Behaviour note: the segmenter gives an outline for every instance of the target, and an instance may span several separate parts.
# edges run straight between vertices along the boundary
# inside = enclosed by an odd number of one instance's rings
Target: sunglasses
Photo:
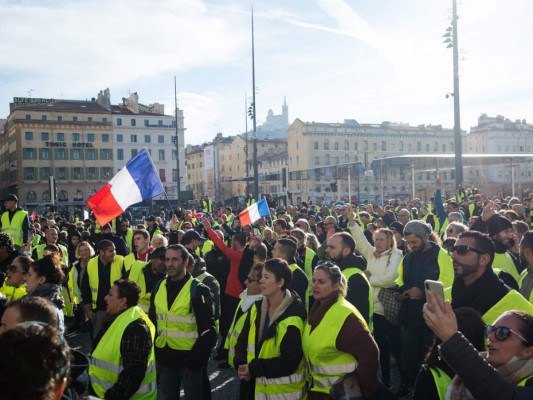
[[[488,336],[491,334],[493,334],[496,340],[499,341],[504,341],[508,339],[511,334],[513,334],[520,338],[524,343],[524,344],[528,345],[528,341],[521,335],[519,334],[515,331],[509,328],[504,326],[500,326],[496,327],[492,325],[488,325],[486,328],[486,335]]]
[[[465,255],[469,252],[467,251],[472,251],[477,253],[480,254],[484,254],[484,253],[476,249],[466,245],[454,245],[449,248],[449,252],[451,253],[455,252],[459,255]]]
[[[317,266],[324,266],[328,268],[337,267],[339,267],[334,262],[327,260],[322,260],[317,263]]]

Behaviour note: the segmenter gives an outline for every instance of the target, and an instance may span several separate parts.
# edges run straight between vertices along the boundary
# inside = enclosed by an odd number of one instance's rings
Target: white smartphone
[[[430,280],[425,280],[425,284],[426,298],[430,308],[433,312],[434,306],[431,301],[427,291],[431,290],[437,298],[437,304],[443,312],[445,312],[444,301],[444,288],[442,282],[438,281]]]

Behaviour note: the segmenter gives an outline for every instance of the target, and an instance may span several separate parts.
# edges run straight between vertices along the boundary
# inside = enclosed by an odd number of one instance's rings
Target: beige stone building
[[[194,146],[190,145],[186,147],[185,152],[186,158],[187,190],[191,190],[195,199],[200,199],[204,197],[206,192],[206,187],[204,177],[204,150],[207,144],[203,145],[198,145]]]
[[[49,177],[53,175],[56,180],[57,201],[60,208],[71,211],[81,211],[87,199],[104,185],[114,175],[113,152],[113,127],[111,112],[94,101],[79,101],[32,98],[14,98],[14,102],[10,104],[10,111],[3,133],[0,138],[0,165],[1,189],[4,193],[8,192],[17,194],[21,205],[26,208],[43,210],[45,206],[50,204]]]

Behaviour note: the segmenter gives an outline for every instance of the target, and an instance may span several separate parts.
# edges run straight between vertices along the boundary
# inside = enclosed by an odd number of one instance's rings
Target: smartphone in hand
[[[440,307],[441,311],[445,313],[444,300],[444,288],[442,282],[438,281],[430,280],[425,280],[425,284],[426,298],[431,311],[435,310],[434,306]],[[428,291],[432,291],[435,296],[437,301],[436,305],[432,303],[431,299],[428,295]]]

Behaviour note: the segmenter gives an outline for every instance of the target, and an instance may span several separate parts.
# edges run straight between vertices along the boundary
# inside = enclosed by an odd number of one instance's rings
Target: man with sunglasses
[[[491,266],[494,260],[495,250],[494,243],[488,236],[477,231],[469,231],[461,233],[455,245],[450,250],[456,278],[452,286],[451,291],[447,291],[447,297],[451,298],[452,307],[456,309],[462,307],[472,307],[481,314],[485,324],[491,324],[504,312],[508,310],[520,310],[533,315],[533,305],[526,300],[521,294],[507,286],[496,274]]]

